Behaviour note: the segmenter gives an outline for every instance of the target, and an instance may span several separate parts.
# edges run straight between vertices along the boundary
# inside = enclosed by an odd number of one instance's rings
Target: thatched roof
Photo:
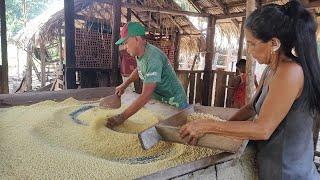
[[[142,7],[155,7],[165,9],[178,10],[211,14],[217,17],[224,15],[241,14],[235,18],[219,19],[217,22],[215,40],[215,47],[219,50],[232,49],[236,51],[238,47],[238,41],[240,26],[242,21],[241,12],[243,15],[245,11],[246,1],[242,0],[131,0],[131,4]],[[150,34],[158,35],[161,34],[167,36],[174,35],[176,31],[180,31],[183,35],[194,35],[189,37],[184,37],[183,42],[186,42],[182,46],[189,49],[185,51],[199,51],[199,46],[193,46],[200,43],[193,40],[200,40],[199,35],[205,36],[206,22],[208,18],[192,18],[182,15],[168,14],[156,12],[140,11],[133,8],[132,11],[132,21],[137,21],[142,23],[147,27]],[[20,33],[18,37],[18,41],[26,44],[30,42],[31,37],[35,36],[36,41],[40,40],[51,43],[55,41],[64,25],[64,20],[63,1],[56,1],[63,4],[55,13],[48,13],[45,15],[41,15],[42,20],[37,26],[33,25],[28,31],[25,30]],[[104,24],[108,24],[112,26],[112,0],[75,0],[76,24],[77,27],[84,26],[86,21],[95,21]],[[121,20],[122,24],[126,22],[127,8],[122,7],[121,12],[122,15]],[[288,1],[259,0],[263,4],[273,2],[283,4]],[[320,14],[320,8],[313,8],[313,10],[316,14]],[[123,4],[127,2],[127,0],[122,0]],[[191,23],[196,20],[198,24]],[[200,25],[196,29],[195,25]]]

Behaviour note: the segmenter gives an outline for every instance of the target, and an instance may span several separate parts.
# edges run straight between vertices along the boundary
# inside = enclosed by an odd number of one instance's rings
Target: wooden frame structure
[[[0,81],[1,81],[0,93],[9,93],[8,78],[8,63],[7,44],[7,35],[6,30],[7,32],[6,19],[6,9],[5,0],[1,0],[0,3],[0,12],[1,30],[1,57],[2,61],[1,72],[1,77]]]

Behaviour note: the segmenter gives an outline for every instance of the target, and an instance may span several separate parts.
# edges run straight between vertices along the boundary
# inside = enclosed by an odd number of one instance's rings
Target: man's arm
[[[130,85],[131,83],[139,79],[138,70],[136,67],[134,70],[130,75],[127,81],[125,82],[124,82],[126,86]]]
[[[122,113],[116,116],[109,118],[106,125],[107,127],[111,128],[115,126],[117,126],[123,123],[123,122],[134,114],[144,106],[150,99],[152,95],[152,94],[156,87],[156,83],[147,83],[149,84],[144,84],[143,87],[142,93],[126,110]]]
[[[137,67],[130,75],[128,79],[120,85],[116,87],[115,94],[119,95],[120,96],[124,93],[125,89],[133,82],[139,79],[139,77]]]
[[[126,109],[123,113],[125,119],[128,119],[130,117],[143,107],[151,98],[152,94],[154,91],[156,87],[156,83],[150,83],[148,84],[144,84],[143,87],[142,94]]]

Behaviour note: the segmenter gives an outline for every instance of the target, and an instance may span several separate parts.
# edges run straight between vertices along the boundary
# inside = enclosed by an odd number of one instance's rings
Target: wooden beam
[[[127,8],[127,22],[130,22],[131,20],[131,11],[132,13],[131,8]],[[127,0],[127,3],[131,3],[131,0]]]
[[[159,12],[164,14],[177,15],[188,16],[203,17],[207,17],[211,14],[205,13],[199,13],[187,11],[175,10],[167,8],[163,8],[146,6],[137,5],[129,3],[121,3],[121,6],[126,8],[130,8],[135,10],[138,11],[144,11],[155,12]],[[111,4],[112,3],[111,0],[96,0],[94,1],[105,3]]]
[[[0,8],[1,32],[1,52],[2,66],[1,85],[0,93],[9,93],[8,76],[8,63],[7,44],[7,35],[6,16],[6,9],[5,0],[1,0],[0,4]]]
[[[246,102],[248,103],[251,99],[253,95],[255,90],[254,79],[254,75],[256,63],[251,55],[248,50],[248,46],[247,45],[247,49],[246,66],[247,81],[246,86]],[[246,17],[250,17],[249,16],[256,8],[255,0],[247,0],[246,11]]]
[[[232,13],[228,15],[218,15],[216,16],[217,20],[222,19],[227,19],[231,18],[244,17],[246,16],[246,12],[242,12],[238,13]]]
[[[137,21],[140,21],[146,28],[148,26],[136,13],[132,11],[132,13],[135,17],[135,18],[139,20]]]
[[[76,83],[75,66],[75,26],[74,19],[75,15],[74,8],[74,1],[72,0],[64,0],[64,6],[65,26],[65,48],[66,56],[65,77],[65,85],[66,89],[76,89],[77,87]]]
[[[215,0],[215,1],[218,5],[221,9],[222,8],[224,14],[227,15],[229,14],[229,11],[227,6],[220,0]]]
[[[215,30],[216,18],[212,17],[214,16],[209,16],[208,21],[207,34],[206,41],[206,45],[207,49],[206,50],[205,61],[204,78],[204,82],[208,83],[207,84],[207,87],[204,88],[203,96],[203,100],[202,101],[204,106],[211,106],[212,96],[213,78],[212,67],[212,63],[214,55],[214,42]]]
[[[32,92],[16,94],[10,94],[0,95],[0,108],[21,105],[28,105],[40,102],[46,100],[62,101],[63,100],[72,97],[78,100],[94,100],[99,99],[106,96],[114,94],[114,87],[105,87],[101,88],[91,88],[75,89],[56,91],[33,92]]]
[[[179,56],[180,50],[181,36],[179,32],[176,32],[175,38],[175,42],[174,44],[175,48],[174,61],[174,70],[178,70],[179,64]]]
[[[121,17],[121,1],[117,0],[113,0],[113,25],[112,29],[111,48],[111,52],[112,66],[111,85],[114,86],[115,86],[119,84],[120,79],[118,79],[120,74],[119,75],[119,70],[118,66],[119,62],[119,48],[116,44],[115,46],[116,40],[117,42],[120,37],[120,33]]]
[[[27,51],[27,58],[26,73],[25,78],[26,76],[26,91],[31,91],[32,89],[32,72],[33,58],[32,54],[33,52],[33,48],[32,44],[33,45],[35,41],[35,37],[34,35],[31,39],[30,43],[28,44]]]
[[[195,8],[198,13],[203,13],[203,11],[201,9],[197,4],[197,2],[195,2],[192,0],[188,0],[189,3]]]
[[[61,66],[63,65],[64,54],[62,42],[62,36],[61,29],[60,27],[58,31],[59,35],[59,54]]]
[[[242,20],[240,34],[239,44],[238,48],[239,46],[238,51],[238,56],[237,61],[239,61],[242,57],[243,48],[244,38],[244,27],[245,19],[243,16]]]
[[[166,17],[168,17],[173,24],[179,29],[180,33],[183,33],[183,30],[177,22],[173,19],[171,15],[166,15]],[[156,2],[158,5],[158,7],[159,5],[162,9],[163,7],[158,0],[156,0]]]
[[[46,53],[45,53],[46,51],[44,43],[41,39],[40,42],[41,40],[40,45],[40,51],[41,67],[41,87],[44,87],[46,82],[46,74],[45,70],[46,62]]]

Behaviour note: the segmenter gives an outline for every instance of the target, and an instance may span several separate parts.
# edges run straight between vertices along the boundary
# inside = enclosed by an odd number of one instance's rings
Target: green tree
[[[39,15],[45,10],[47,6],[48,0],[6,0],[6,11],[7,21],[8,37],[10,38],[14,36],[17,32],[23,28],[28,21],[34,18]]]

